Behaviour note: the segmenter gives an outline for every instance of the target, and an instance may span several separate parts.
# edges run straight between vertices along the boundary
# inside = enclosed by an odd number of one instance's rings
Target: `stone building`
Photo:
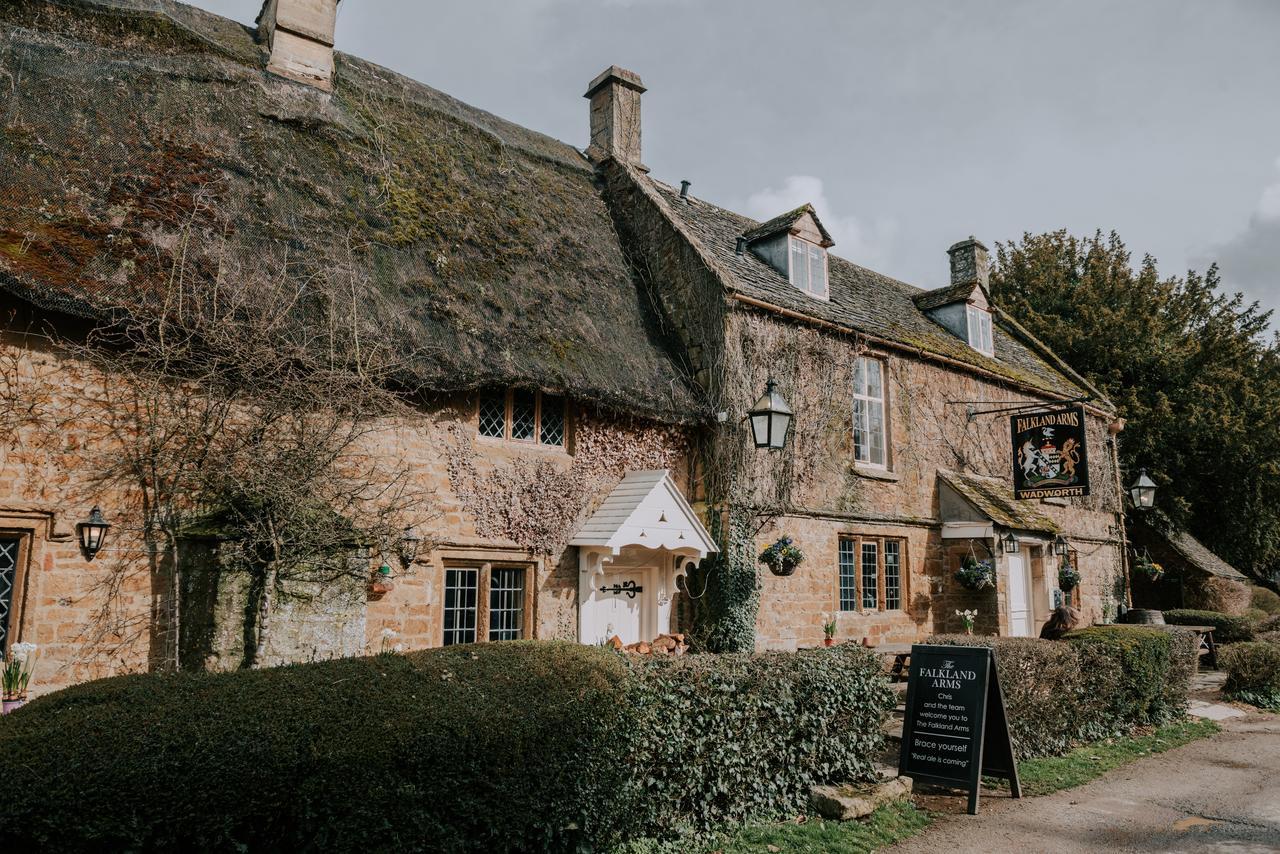
[[[1162,610],[1185,608],[1202,608],[1216,611],[1221,605],[1206,603],[1206,584],[1216,579],[1239,585],[1250,584],[1249,578],[1223,559],[1186,531],[1177,528],[1163,529],[1150,522],[1140,519],[1130,519],[1129,531],[1135,552],[1160,566],[1164,572],[1157,581],[1134,569],[1131,573],[1132,602],[1135,608]]]
[[[0,8],[0,72],[13,81],[0,105],[0,291],[5,305],[3,455],[0,465],[0,629],[41,646],[36,682],[42,691],[107,674],[172,666],[235,668],[244,657],[243,582],[218,561],[218,540],[196,541],[179,571],[145,556],[144,495],[126,480],[104,484],[96,463],[115,452],[101,417],[67,417],[109,405],[111,380],[64,345],[120,312],[150,311],[165,289],[338,276],[410,356],[416,413],[378,430],[374,451],[405,466],[428,499],[404,523],[432,547],[404,558],[353,553],[354,581],[337,590],[291,589],[267,662],[520,637],[639,641],[680,627],[720,576],[757,573],[755,554],[785,532],[808,557],[790,578],[765,572],[733,606],[755,631],[744,645],[781,649],[820,643],[824,614],[835,615],[839,638],[905,641],[956,628],[955,608],[978,608],[980,630],[1031,634],[1053,602],[1058,560],[1048,544],[1063,537],[1084,581],[1073,594],[1092,619],[1107,619],[1126,595],[1112,406],[987,299],[987,249],[972,237],[952,246],[946,286],[924,291],[847,262],[808,205],[761,225],[652,178],[641,161],[641,78],[611,67],[588,85],[589,146],[583,151],[505,121],[380,67],[333,50],[335,0],[268,0],[255,30],[168,0],[22,0]],[[1089,497],[1015,501],[1007,417],[984,410],[1081,399],[1087,415]],[[772,376],[796,415],[783,452],[755,451],[742,418]],[[96,504],[114,524],[104,550],[91,559],[78,546],[77,525]],[[971,594],[952,577],[965,556],[995,560],[995,588]]]

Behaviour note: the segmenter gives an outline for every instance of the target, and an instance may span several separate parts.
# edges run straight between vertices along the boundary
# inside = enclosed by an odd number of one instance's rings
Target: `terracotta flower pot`
[[[834,646],[836,642],[835,638],[831,637],[824,637],[824,646],[829,647]]]

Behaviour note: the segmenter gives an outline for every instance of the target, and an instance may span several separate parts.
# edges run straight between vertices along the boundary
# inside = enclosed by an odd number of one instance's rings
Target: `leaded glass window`
[[[17,573],[19,546],[19,539],[0,539],[0,655],[6,648],[13,607],[13,595],[17,580]]]
[[[488,640],[493,641],[517,640],[521,638],[523,630],[525,568],[494,568],[491,573],[489,601],[489,629]]]
[[[476,642],[478,584],[479,570],[475,568],[447,568],[445,572],[444,621],[443,644],[448,645]]]
[[[857,540],[842,537],[839,541],[839,610],[844,611],[854,611],[858,609],[857,590],[857,560],[856,556]]]
[[[514,391],[512,397],[511,434],[512,439],[524,441],[533,441],[536,436],[536,397],[533,392],[523,391]]]
[[[878,605],[878,543],[874,541],[862,541],[861,556],[862,570],[861,577],[862,597],[861,595],[863,610],[875,610]]]
[[[901,608],[901,584],[900,543],[895,540],[886,540],[883,545],[884,551],[884,610],[897,610]]]
[[[481,397],[479,408],[479,435],[494,438],[505,438],[506,424],[506,396],[503,392],[496,394],[487,394]]]
[[[563,398],[545,395],[541,398],[540,417],[540,443],[546,445],[560,446],[564,444],[565,432],[565,407]]]

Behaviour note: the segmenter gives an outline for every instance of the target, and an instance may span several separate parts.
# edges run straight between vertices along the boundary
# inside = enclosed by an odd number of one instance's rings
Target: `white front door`
[[[1008,571],[1008,588],[1009,632],[1012,637],[1029,637],[1033,635],[1033,613],[1032,588],[1030,576],[1030,563],[1024,551],[1005,555]]]
[[[646,636],[644,622],[647,598],[653,595],[646,583],[646,572],[609,572],[604,575],[604,585],[608,590],[601,593],[605,599],[605,610],[606,617],[605,640],[615,635],[626,645],[653,638]],[[640,593],[612,592],[614,585],[641,587]]]

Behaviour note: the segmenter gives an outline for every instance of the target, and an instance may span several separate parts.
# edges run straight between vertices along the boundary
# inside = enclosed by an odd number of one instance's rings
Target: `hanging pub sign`
[[[1089,492],[1084,410],[1081,405],[1047,411],[1015,414],[1010,417],[1013,455],[1014,498],[1021,499],[1087,496]]]
[[[982,775],[1007,779],[1014,799],[1022,796],[1006,713],[992,650],[986,647],[931,645],[912,645],[905,715],[898,772],[917,782],[968,789],[968,813],[977,815]]]

